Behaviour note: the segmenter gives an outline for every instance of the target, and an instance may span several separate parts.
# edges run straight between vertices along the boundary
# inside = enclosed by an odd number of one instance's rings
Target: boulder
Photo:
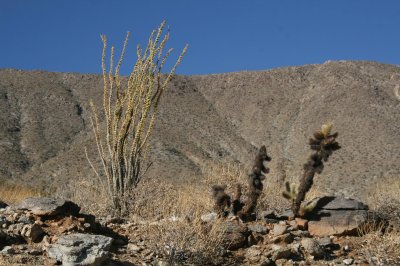
[[[109,250],[112,242],[112,238],[106,236],[85,234],[77,233],[78,234],[63,235],[57,240],[55,244],[52,244],[47,247],[47,252],[49,257],[54,259],[58,262],[61,262],[65,266],[70,266],[74,265],[78,266],[89,265],[100,265],[109,257]]]
[[[15,207],[16,209],[23,210],[27,210],[38,216],[51,216],[63,214],[64,215],[73,215],[75,216],[79,214],[80,208],[78,205],[70,201],[59,199],[44,197],[38,197],[34,198],[28,198]]]
[[[367,220],[368,210],[368,206],[356,200],[340,197],[322,197],[311,200],[317,202],[316,206],[306,217],[309,221],[308,226],[308,230],[312,236],[327,236],[334,235],[338,236],[343,235],[353,235],[357,233],[357,229]]]

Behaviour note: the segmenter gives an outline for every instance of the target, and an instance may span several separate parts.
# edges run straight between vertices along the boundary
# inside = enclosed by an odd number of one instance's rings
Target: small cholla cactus
[[[214,201],[214,209],[217,214],[221,216],[225,216],[228,214],[230,206],[231,206],[231,200],[230,196],[225,193],[226,186],[217,185],[213,185],[211,189],[211,195]]]
[[[285,184],[286,189],[287,190],[282,193],[283,197],[284,197],[292,202],[295,201],[295,200],[297,196],[297,187],[295,183],[291,183],[287,182]]]
[[[271,161],[271,157],[268,156],[267,151],[265,146],[262,146],[259,151],[255,159],[254,164],[248,178],[248,183],[249,187],[246,201],[244,202],[241,201],[242,189],[240,185],[236,185],[235,194],[231,203],[231,197],[225,193],[226,186],[221,186],[217,185],[212,187],[211,194],[214,200],[214,208],[217,213],[221,216],[226,216],[229,211],[228,209],[232,207],[232,213],[239,216],[244,222],[250,220],[254,217],[254,213],[257,203],[257,201],[263,189],[263,184],[262,182],[265,178],[264,174],[268,173],[269,169],[263,164],[267,161]]]
[[[299,212],[299,216],[304,216],[308,213],[312,211],[317,205],[318,201],[314,200],[307,202],[303,202],[300,207]]]
[[[305,206],[301,212],[301,202],[304,201],[306,194],[313,185],[313,178],[316,173],[320,174],[323,170],[324,166],[323,162],[328,160],[329,156],[336,150],[340,149],[340,147],[336,140],[338,133],[330,134],[333,126],[330,122],[321,127],[321,129],[313,134],[313,138],[310,138],[309,143],[311,150],[316,151],[309,158],[307,162],[304,166],[304,171],[303,175],[300,179],[300,183],[296,197],[292,204],[292,211],[296,216],[300,216],[304,215],[305,209],[309,209],[313,206]]]

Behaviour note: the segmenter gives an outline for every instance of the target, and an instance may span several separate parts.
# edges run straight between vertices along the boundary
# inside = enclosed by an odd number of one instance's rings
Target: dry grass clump
[[[367,192],[368,194],[367,202],[374,214],[378,218],[385,221],[389,223],[389,229],[400,232],[400,179],[397,177],[385,177],[380,179],[376,183],[371,185]]]
[[[152,234],[156,234],[155,244],[157,251],[173,265],[187,263],[197,265],[221,265],[217,258],[221,259],[221,255],[224,251],[222,247],[223,237],[226,225],[223,220],[218,220],[212,223],[205,224],[200,218],[201,212],[193,213],[194,220],[189,220],[185,219],[162,221],[152,227]]]
[[[84,213],[89,213],[98,216],[105,216],[110,213],[111,205],[107,197],[107,193],[103,187],[97,185],[96,179],[92,178],[84,178],[80,177],[70,181],[65,189],[69,192],[68,194],[68,198],[79,205]],[[56,193],[59,195],[62,193]]]
[[[400,199],[399,195],[400,191],[400,179],[395,177],[384,177],[374,184],[372,184],[367,192],[368,194],[367,202],[371,210],[371,214],[370,221],[364,226],[360,232],[363,236],[362,250],[369,258],[371,265],[400,265]]]
[[[145,224],[148,230],[143,230],[157,252],[167,259],[173,264],[188,263],[198,265],[211,265],[215,264],[215,258],[220,256],[221,248],[222,236],[225,230],[225,224],[219,220],[210,224],[206,224],[201,220],[201,216],[211,210],[213,204],[207,192],[205,184],[201,182],[195,183],[184,182],[180,184],[175,184],[166,180],[157,180],[153,178],[149,178],[142,181],[133,193],[131,209],[131,219],[140,224]]]
[[[383,234],[380,232],[374,231],[376,232],[371,232],[364,236],[361,245],[361,251],[366,255],[370,265],[400,265],[400,232],[396,231],[397,232],[391,231],[393,232]]]
[[[35,188],[28,186],[25,184],[17,183],[4,180],[0,180],[0,201],[2,201],[8,204],[11,204],[18,203],[26,198],[30,197],[43,196],[43,193],[39,190]]]

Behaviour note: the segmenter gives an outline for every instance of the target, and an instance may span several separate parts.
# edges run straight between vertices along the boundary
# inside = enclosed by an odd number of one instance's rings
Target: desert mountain
[[[232,73],[200,76],[175,76],[164,96],[152,140],[151,160],[153,164],[148,173],[149,177],[196,180],[201,177],[204,165],[211,162],[234,162],[249,166],[257,147],[265,143],[272,158],[270,178],[277,180],[296,180],[301,173],[303,164],[310,153],[307,142],[313,131],[326,121],[334,122],[334,130],[340,133],[338,141],[343,148],[332,156],[323,173],[315,178],[315,186],[324,193],[341,194],[363,198],[367,187],[385,176],[400,176],[400,67],[368,62],[341,61],[322,64],[283,68],[265,71]],[[90,98],[100,107],[102,96],[102,78],[96,75],[1,69],[0,74],[0,178],[28,181],[32,185],[50,187],[67,185],[70,180],[80,177],[94,178],[85,157],[84,146],[92,158],[97,158],[96,150],[91,131],[89,102]]]

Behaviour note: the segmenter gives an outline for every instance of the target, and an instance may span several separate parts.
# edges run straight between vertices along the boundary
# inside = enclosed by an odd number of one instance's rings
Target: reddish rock
[[[357,229],[366,221],[368,213],[367,214],[368,206],[353,199],[342,198],[338,197],[323,197],[312,200],[317,200],[318,202],[315,209],[311,213],[307,214],[308,224],[308,230],[312,236],[349,235],[353,235],[357,234]]]
[[[308,220],[300,218],[295,218],[295,220],[299,229],[302,230],[307,230],[308,226]]]

